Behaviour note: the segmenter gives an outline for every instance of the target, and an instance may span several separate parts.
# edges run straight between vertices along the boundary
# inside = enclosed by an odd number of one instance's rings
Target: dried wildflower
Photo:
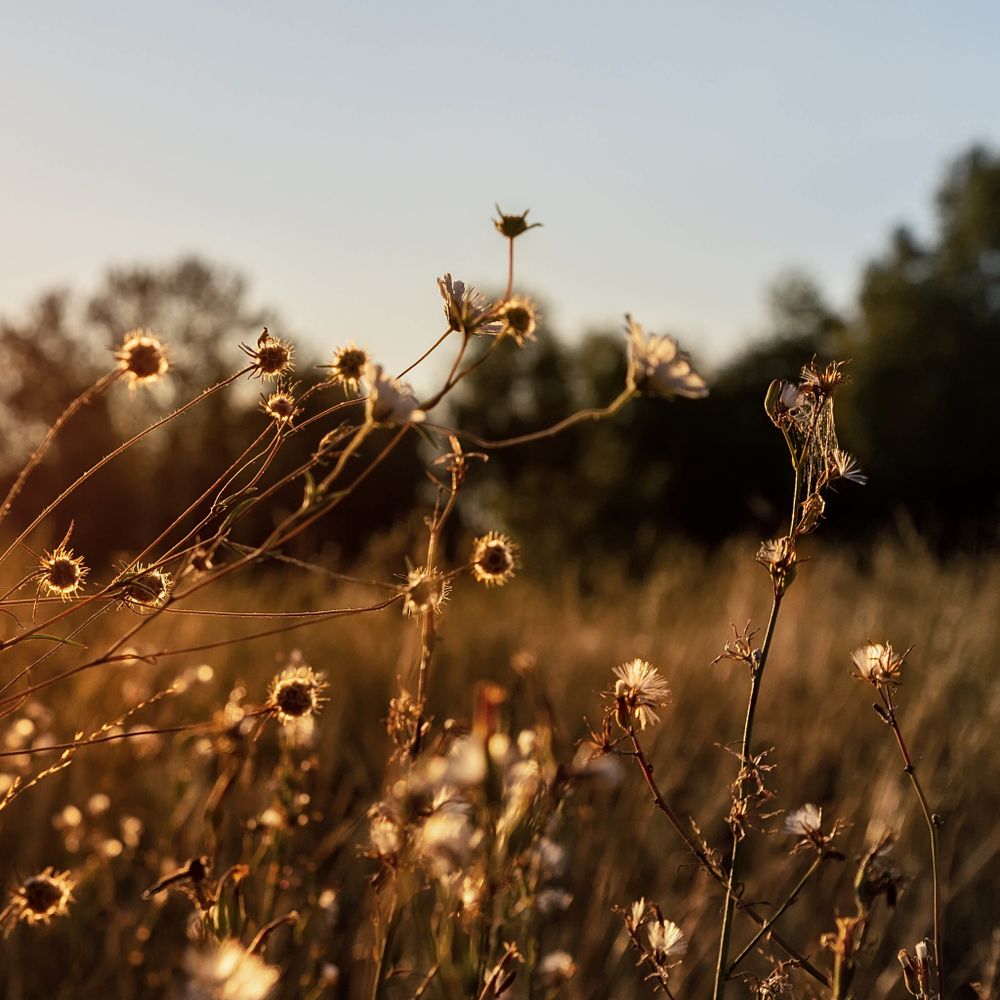
[[[428,612],[439,613],[450,592],[450,584],[432,568],[424,567],[417,567],[409,571],[405,589],[404,614],[411,617]]]
[[[74,880],[68,871],[56,872],[51,866],[28,878],[12,891],[8,905],[0,914],[0,927],[6,925],[8,930],[20,920],[31,926],[41,923],[48,924],[53,918],[68,915],[69,904],[73,901]]]
[[[478,582],[484,583],[487,587],[502,586],[514,576],[516,568],[516,546],[502,533],[493,531],[476,539],[474,543],[472,556],[473,574]]]
[[[537,326],[538,314],[535,305],[528,298],[521,296],[514,296],[505,302],[498,310],[497,315],[500,322],[500,336],[512,339],[519,347],[523,347],[528,340],[534,340],[535,331]]]
[[[280,976],[280,969],[268,964],[233,938],[226,938],[204,949],[189,951],[184,962],[190,977],[185,1000],[263,1000],[272,995]]]
[[[169,598],[173,588],[173,583],[170,573],[158,567],[138,564],[122,573],[116,582],[118,597],[121,606],[139,614],[147,614],[164,606]]]
[[[868,919],[862,915],[838,916],[836,920],[836,932],[824,934],[820,939],[821,945],[834,953],[834,970],[833,979],[835,992],[842,996],[850,996],[850,988],[855,972],[855,960],[862,946]]]
[[[863,856],[856,873],[854,886],[856,899],[860,910],[866,913],[880,896],[884,896],[889,908],[894,908],[904,885],[908,881],[907,876],[892,864],[889,855],[895,842],[895,836],[890,832],[880,837],[876,842]]]
[[[644,660],[637,658],[615,668],[616,681],[613,694],[616,702],[616,716],[622,728],[628,729],[634,720],[641,730],[660,721],[655,709],[668,703],[670,691],[666,682],[652,665]]]
[[[931,980],[929,950],[926,940],[917,943],[914,950],[915,954],[912,958],[905,949],[899,951],[897,957],[903,969],[904,985],[910,994],[919,998],[927,998],[931,996]]]
[[[321,674],[317,673],[308,665],[301,664],[287,667],[273,679],[268,690],[267,707],[283,725],[309,718],[318,713],[322,705],[327,699],[322,697],[322,693],[328,686]]]
[[[438,282],[440,293],[444,302],[444,311],[450,330],[469,336],[474,334],[489,335],[496,334],[499,328],[496,323],[496,307],[476,290],[467,287],[464,282],[452,278],[451,274],[446,274]]]
[[[398,822],[386,812],[385,807],[380,804],[373,807],[369,812],[370,820],[370,840],[373,852],[379,857],[385,859],[395,858],[401,850],[404,842],[403,832]]]
[[[290,425],[300,411],[296,404],[295,398],[291,391],[279,390],[269,394],[267,397],[261,396],[261,406],[264,412],[273,419],[279,427]]]
[[[845,361],[834,361],[821,368],[814,357],[809,363],[802,367],[800,378],[800,388],[802,392],[825,396],[831,395],[838,386],[850,381],[849,377],[841,370],[849,363]]]
[[[762,980],[755,976],[749,975],[745,977],[751,992],[755,994],[758,1000],[774,1000],[779,997],[793,993],[793,986],[787,971],[800,965],[795,961],[782,962],[775,966],[766,978]]]
[[[539,975],[544,983],[551,988],[558,988],[571,980],[577,972],[577,967],[570,954],[564,951],[553,951],[544,956],[539,963],[537,969]]]
[[[357,392],[369,361],[367,353],[352,341],[348,341],[345,345],[336,350],[330,365],[319,366],[331,370],[330,378],[332,382],[341,384],[348,390]]]
[[[293,346],[283,339],[271,336],[265,327],[257,341],[255,349],[246,344],[240,344],[240,348],[254,363],[253,377],[264,379],[276,379],[289,373],[293,368]]]
[[[819,524],[825,511],[825,502],[820,493],[814,492],[801,505],[800,516],[795,528],[795,534],[800,535],[811,533]]]
[[[678,960],[687,952],[688,944],[686,937],[679,926],[671,921],[658,916],[647,924],[647,936],[651,952],[658,963],[662,964],[672,960]]]
[[[628,360],[627,383],[628,388],[639,392],[663,396],[669,398],[676,396],[693,399],[705,398],[708,394],[708,388],[703,378],[692,368],[689,356],[680,349],[676,340],[666,335],[646,334],[643,327],[626,314],[626,335],[628,339]]]
[[[795,579],[797,558],[794,537],[784,536],[762,542],[757,553],[756,560],[767,569],[771,577],[776,595],[781,596]]]
[[[454,810],[438,809],[426,820],[420,829],[418,839],[418,849],[419,855],[433,877],[443,878],[467,868],[480,836],[464,813]]]
[[[901,682],[901,672],[908,650],[901,654],[897,653],[889,643],[874,643],[870,642],[852,651],[851,660],[857,669],[855,676],[866,681],[877,688],[881,686],[898,686]]]
[[[795,420],[796,411],[803,405],[805,397],[799,387],[793,383],[783,380],[774,380],[770,384],[765,397],[765,410],[772,421],[779,428],[791,426]]]
[[[807,803],[791,813],[785,818],[784,833],[799,838],[792,849],[793,853],[812,848],[824,856],[842,859],[842,855],[830,847],[843,828],[843,824],[839,819],[828,834],[822,830],[822,809],[811,803]]]
[[[368,387],[368,394],[366,400],[366,418],[369,423],[384,424],[397,424],[423,421],[426,415],[420,408],[409,386],[386,374],[382,366],[369,362],[366,367],[364,377]]]
[[[864,486],[868,481],[867,477],[862,471],[856,459],[845,451],[839,448],[833,448],[828,457],[828,463],[826,481],[831,482],[842,479]]]
[[[69,531],[61,543],[52,550],[44,554],[39,563],[39,588],[51,596],[56,596],[64,600],[71,599],[79,594],[89,570],[84,564],[83,557],[74,556],[73,550],[67,547]]]
[[[125,334],[123,345],[115,355],[121,370],[126,376],[131,388],[154,383],[169,370],[169,363],[163,346],[150,330],[136,329]]]
[[[749,620],[742,631],[738,631],[735,625],[730,624],[733,632],[733,639],[726,641],[723,651],[712,661],[712,665],[718,664],[724,659],[730,659],[745,663],[753,672],[759,664],[760,652],[753,644],[753,640],[758,630],[752,629]]]
[[[526,210],[521,215],[505,214],[497,203],[495,207],[499,218],[493,220],[495,227],[500,234],[509,239],[514,239],[531,229],[543,226],[537,222],[528,224],[526,220],[530,210]]]

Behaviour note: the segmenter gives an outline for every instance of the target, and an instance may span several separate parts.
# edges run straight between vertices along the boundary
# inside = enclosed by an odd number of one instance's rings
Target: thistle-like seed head
[[[367,353],[352,341],[348,341],[344,346],[337,349],[334,354],[331,365],[321,366],[330,369],[330,380],[336,384],[341,384],[348,390],[356,392],[363,377],[369,360]]]
[[[138,614],[147,614],[164,606],[169,598],[173,588],[173,581],[170,573],[158,567],[139,564],[124,571],[117,580],[117,592],[120,605]]]
[[[240,344],[240,348],[254,363],[252,377],[264,379],[277,379],[291,372],[294,366],[293,359],[294,349],[288,341],[273,337],[265,327],[257,341],[256,349],[246,344]]]
[[[492,531],[475,540],[472,553],[473,575],[478,582],[484,583],[487,587],[502,586],[514,576],[517,565],[517,547],[502,533]]]
[[[168,372],[169,364],[163,345],[150,331],[143,329],[135,329],[125,334],[123,345],[115,355],[121,371],[125,373],[131,387],[153,383]]]
[[[328,686],[322,676],[307,665],[302,664],[287,668],[274,678],[269,688],[267,706],[283,725],[316,715],[326,700],[321,694]]]
[[[514,296],[502,305],[498,313],[500,324],[500,336],[512,339],[519,347],[523,347],[527,340],[534,340],[538,317],[537,309],[532,301],[522,296]]]
[[[83,557],[75,557],[72,549],[62,543],[53,550],[44,554],[39,564],[39,586],[50,596],[55,596],[65,600],[70,600],[79,594],[89,570],[84,564]]]
[[[53,918],[68,915],[69,904],[73,901],[72,893],[76,883],[68,871],[56,872],[51,866],[28,878],[13,890],[9,905],[0,916],[14,923],[20,920],[31,926],[39,923],[48,924]]]

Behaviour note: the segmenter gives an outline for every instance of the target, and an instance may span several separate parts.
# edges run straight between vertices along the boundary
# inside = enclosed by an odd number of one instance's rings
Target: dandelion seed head
[[[650,949],[659,962],[678,960],[687,952],[688,942],[681,928],[670,920],[654,919],[647,924],[647,935]]]
[[[656,668],[644,660],[637,658],[615,668],[614,673],[617,679],[614,688],[614,696],[618,703],[624,710],[627,718],[619,720],[626,725],[633,717],[641,729],[659,722],[659,716],[655,710],[668,704],[670,692],[669,687]]]
[[[143,329],[135,329],[125,334],[123,345],[115,355],[121,371],[125,373],[131,387],[152,384],[168,372],[169,364],[164,347],[150,331]]]
[[[679,397],[698,399],[708,396],[708,388],[704,379],[692,367],[689,356],[679,349],[677,341],[666,335],[647,334],[642,326],[626,314],[626,335],[628,339],[628,360],[627,387],[636,391],[666,397]]]
[[[898,686],[901,682],[901,672],[906,653],[898,654],[888,642],[870,642],[855,649],[850,656],[857,671],[856,676],[878,687],[884,685]]]
[[[784,829],[786,834],[802,837],[812,838],[821,831],[822,821],[822,808],[808,802],[785,817]]]
[[[488,587],[502,586],[515,575],[517,563],[517,552],[516,547],[505,534],[494,531],[475,539],[472,552],[473,574],[475,579]]]
[[[287,667],[273,679],[268,691],[267,706],[283,725],[309,718],[318,713],[326,699],[321,694],[328,686],[322,675],[316,672],[308,665],[301,664]]]

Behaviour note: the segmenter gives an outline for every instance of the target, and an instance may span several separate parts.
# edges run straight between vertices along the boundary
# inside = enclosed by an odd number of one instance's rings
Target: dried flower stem
[[[920,805],[929,836],[930,845],[933,901],[933,934],[934,956],[938,982],[938,993],[942,998],[945,994],[945,976],[942,962],[943,946],[941,912],[940,871],[939,818],[931,811],[928,800],[916,772],[915,766],[900,727],[891,692],[886,685],[879,685],[878,689],[884,708],[883,712],[876,706],[880,716],[892,729],[904,763],[904,771],[909,777]]]
[[[732,921],[742,869],[742,846],[743,838],[734,832],[732,852],[726,890],[726,897],[712,1000],[720,1000],[724,995]],[[751,683],[740,753],[742,762],[750,759],[753,731],[762,678],[770,649],[782,600],[782,594],[775,590],[770,614],[759,657],[752,668]],[[799,470],[796,468],[796,484],[799,480]]]
[[[754,948],[761,939],[771,932],[774,926],[784,913],[796,900],[800,892],[819,868],[823,860],[823,855],[817,855],[810,866],[805,871],[786,898],[760,928],[758,932],[739,954],[730,964],[726,972],[726,977],[730,979],[738,966]]]
[[[727,886],[727,880],[716,864],[691,835],[674,811],[666,801],[655,780],[652,766],[646,757],[633,727],[629,734],[634,748],[633,755],[638,763],[658,809],[665,815],[688,849],[699,862],[706,872],[710,875],[722,886]],[[799,963],[802,969],[824,986],[829,987],[829,978],[776,933],[772,932],[771,939],[792,959]],[[740,907],[740,911],[760,927],[766,925],[766,921],[751,905],[747,904]]]

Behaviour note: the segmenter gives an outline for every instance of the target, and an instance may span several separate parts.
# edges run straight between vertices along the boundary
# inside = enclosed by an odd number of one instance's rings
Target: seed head
[[[422,422],[425,418],[425,413],[419,407],[410,387],[385,373],[382,366],[368,362],[364,375],[368,390],[366,401],[366,417],[369,422],[387,425]]]
[[[163,346],[150,330],[136,329],[125,334],[123,345],[115,355],[121,371],[125,373],[131,387],[150,384],[155,382],[169,370],[169,363]]]
[[[538,973],[544,983],[550,987],[558,988],[565,984],[577,974],[577,966],[570,954],[562,950],[551,952],[544,956],[538,964]]]
[[[528,340],[534,340],[538,317],[537,309],[532,301],[522,296],[513,296],[502,305],[497,313],[500,323],[500,336],[512,339],[519,347],[523,347]]]
[[[514,576],[517,565],[516,547],[505,535],[495,531],[491,532],[475,540],[472,554],[473,574],[478,582],[484,583],[487,587],[502,586]]]
[[[449,272],[437,281],[444,304],[444,311],[450,330],[468,336],[475,334],[486,335],[496,334],[499,328],[495,322],[496,312],[494,305],[475,289],[466,286],[464,282],[453,279]]]
[[[278,426],[287,426],[291,424],[294,418],[300,411],[296,405],[295,398],[291,391],[278,390],[265,397],[261,395],[261,407],[265,413],[273,419]]]
[[[190,978],[186,995],[191,1000],[265,1000],[272,995],[280,977],[280,969],[266,963],[257,955],[249,951],[236,938],[226,938],[202,950],[190,950],[186,956],[185,966]]]
[[[661,918],[651,920],[647,925],[647,933],[650,949],[657,961],[662,963],[674,959],[678,960],[687,952],[688,944],[686,937],[680,927],[671,921]]]
[[[814,358],[802,368],[800,386],[802,391],[816,395],[825,396],[830,396],[839,385],[850,382],[850,378],[841,370],[850,362],[844,361],[835,361],[828,364],[824,367],[820,367]]]
[[[537,222],[528,224],[526,220],[530,209],[519,215],[510,215],[503,213],[498,204],[495,207],[499,218],[493,220],[495,228],[503,236],[509,239],[514,239],[531,229],[543,226]]]
[[[418,567],[409,571],[405,589],[404,614],[413,617],[419,614],[430,612],[439,614],[443,604],[447,599],[450,592],[450,583],[439,575],[433,567]]]
[[[289,666],[272,680],[268,694],[267,707],[283,725],[315,715],[327,699],[322,697],[322,693],[328,686],[322,675],[315,672],[307,665]]]
[[[65,541],[51,551],[44,554],[39,564],[39,586],[50,596],[55,596],[65,600],[70,600],[79,594],[89,570],[84,564],[83,557],[74,556],[73,550],[67,547]]]
[[[620,725],[627,730],[634,718],[641,730],[660,721],[655,709],[668,703],[670,692],[666,682],[648,661],[637,658],[615,668],[614,673],[617,678],[612,694],[616,704],[616,716]]]
[[[862,471],[856,459],[847,452],[839,448],[834,448],[829,452],[827,467],[827,483],[842,479],[861,485],[867,484],[867,477]]]
[[[689,356],[679,349],[677,341],[666,335],[646,334],[643,327],[626,314],[626,335],[628,339],[628,361],[627,386],[639,392],[671,398],[676,396],[693,399],[704,398],[709,394],[705,380],[692,367]]]
[[[811,803],[807,803],[789,814],[785,819],[784,833],[799,838],[792,850],[792,854],[812,847],[824,856],[842,858],[843,856],[831,849],[831,844],[843,828],[843,823],[838,820],[828,834],[822,830],[822,809]]]
[[[246,344],[240,344],[240,348],[254,363],[254,370],[251,377],[266,379],[277,379],[291,372],[293,368],[293,348],[290,343],[280,338],[272,337],[265,327],[257,341],[256,349]]]
[[[352,341],[348,341],[344,346],[337,349],[334,354],[331,365],[320,366],[330,370],[330,378],[332,382],[341,384],[348,390],[357,392],[369,360],[367,353]]]
[[[73,900],[72,892],[76,884],[68,871],[56,872],[51,866],[28,878],[12,891],[9,904],[0,915],[0,926],[7,924],[8,931],[13,924],[20,920],[31,926],[39,923],[48,924],[53,918],[68,915],[69,905]]]
[[[788,536],[762,541],[755,559],[767,569],[771,577],[776,595],[781,596],[794,580],[797,572],[797,558],[794,539]]]
[[[173,588],[173,582],[170,573],[158,567],[138,564],[123,572],[116,581],[120,605],[138,614],[147,614],[164,606],[169,598]]]
[[[897,653],[889,643],[874,643],[870,642],[852,651],[851,658],[854,665],[857,669],[855,676],[868,682],[877,688],[881,686],[898,686],[901,682],[901,672],[908,650],[901,654]]]

